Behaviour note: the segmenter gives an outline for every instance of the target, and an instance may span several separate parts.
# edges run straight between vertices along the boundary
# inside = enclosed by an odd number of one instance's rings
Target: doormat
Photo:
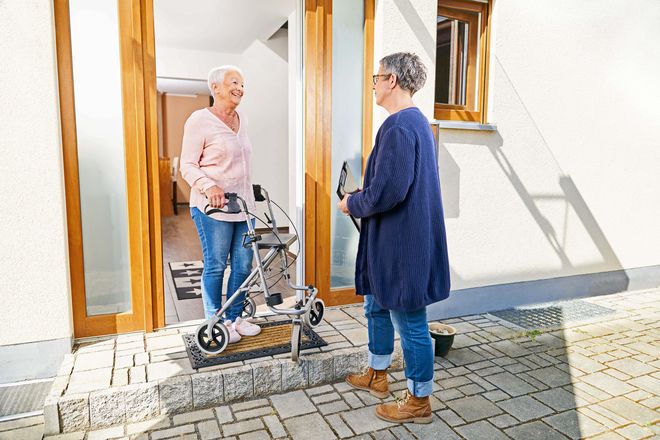
[[[291,351],[291,339],[292,325],[290,321],[276,321],[259,324],[262,330],[258,336],[244,337],[237,343],[229,344],[225,350],[217,355],[209,357],[200,351],[195,341],[196,334],[184,334],[183,338],[188,356],[193,368],[196,369],[234,362],[286,353]],[[303,324],[302,333],[301,351],[304,350],[328,345],[317,333]]]
[[[550,303],[538,304],[526,307],[521,307],[497,311],[488,313],[526,329],[549,328],[561,327],[564,323],[589,319],[604,315],[615,313],[615,310],[604,307],[584,301],[578,300],[570,300]]]
[[[0,385],[0,421],[10,420],[36,414],[42,413],[44,402],[53,382],[53,379],[33,381],[22,384]]]
[[[196,299],[201,299],[202,290],[201,289],[201,278],[203,267],[203,261],[189,261],[185,262],[170,262],[168,263],[172,279],[175,287],[176,295],[179,300]]]

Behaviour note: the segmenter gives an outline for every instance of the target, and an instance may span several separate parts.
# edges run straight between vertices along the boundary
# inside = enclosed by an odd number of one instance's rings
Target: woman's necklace
[[[228,116],[219,111],[216,107],[211,107],[213,111],[232,131],[237,132],[238,125],[237,114],[235,110]]]

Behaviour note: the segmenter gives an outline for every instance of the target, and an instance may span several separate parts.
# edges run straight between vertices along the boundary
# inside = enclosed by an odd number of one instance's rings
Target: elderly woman
[[[401,335],[407,385],[403,398],[395,402],[378,405],[376,416],[391,422],[431,423],[432,417],[429,395],[433,392],[434,354],[427,323],[426,305],[448,298],[450,284],[448,259],[439,180],[433,137],[428,121],[412,101],[412,97],[426,82],[426,70],[418,56],[410,53],[396,53],[382,58],[378,72],[373,78],[376,102],[390,113],[379,130],[365,170],[364,189],[344,198],[338,205],[343,212],[362,219],[356,266],[356,291],[364,295],[364,308],[368,326],[368,369],[361,375],[349,375],[345,380],[353,387],[369,391],[372,395],[382,398],[388,397],[387,369],[390,365],[394,346],[394,328]]]
[[[247,134],[247,120],[244,114],[237,109],[244,95],[244,79],[239,67],[227,65],[212,69],[208,76],[208,86],[214,99],[212,106],[193,112],[185,123],[181,157],[181,175],[191,185],[190,202],[190,211],[200,239],[204,261],[204,267],[201,281],[204,312],[207,319],[221,308],[223,279],[229,254],[231,263],[231,273],[228,281],[227,298],[233,295],[251,272],[253,256],[252,249],[242,247],[242,234],[248,231],[245,213],[237,214],[215,213],[207,216],[203,211],[207,205],[222,209],[226,203],[225,192],[234,192],[246,200],[249,210],[253,212],[255,205],[250,176],[252,147]],[[236,343],[243,336],[254,336],[260,332],[260,327],[240,318],[244,300],[243,292],[226,312],[224,320],[230,335],[229,343]]]

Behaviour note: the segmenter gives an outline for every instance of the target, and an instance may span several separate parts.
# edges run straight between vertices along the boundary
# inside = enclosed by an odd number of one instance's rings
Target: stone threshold
[[[133,423],[249,399],[336,382],[348,374],[361,371],[367,365],[366,322],[362,314],[362,306],[328,308],[325,321],[314,330],[328,342],[328,346],[301,352],[300,360],[296,363],[290,360],[290,353],[194,370],[190,365],[183,344],[182,334],[194,331],[196,326],[181,326],[147,334],[141,333],[84,341],[74,349],[74,353],[65,358],[44,405],[44,430],[46,435],[104,428],[127,423]],[[401,348],[396,342],[392,370],[403,369],[403,362]]]

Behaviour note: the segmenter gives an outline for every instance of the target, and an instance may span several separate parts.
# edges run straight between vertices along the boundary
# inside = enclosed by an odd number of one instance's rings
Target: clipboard
[[[347,162],[348,161],[344,161],[341,169],[337,189],[337,194],[340,200],[342,200],[346,194],[353,194],[359,190],[354,177]],[[359,233],[360,231],[360,220],[356,218],[349,214],[349,216]]]

